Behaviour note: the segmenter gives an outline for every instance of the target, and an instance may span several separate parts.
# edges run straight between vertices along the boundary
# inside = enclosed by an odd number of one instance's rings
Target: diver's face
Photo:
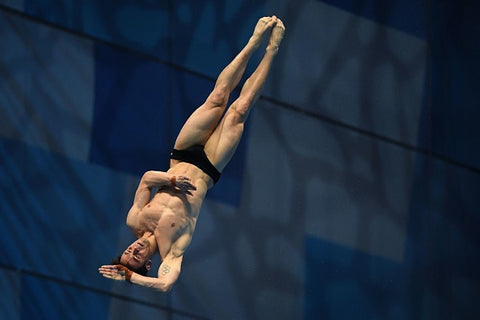
[[[120,262],[124,265],[129,267],[135,269],[142,267],[149,260],[151,256],[150,251],[150,243],[145,239],[141,238],[132,243],[122,254],[120,258]]]

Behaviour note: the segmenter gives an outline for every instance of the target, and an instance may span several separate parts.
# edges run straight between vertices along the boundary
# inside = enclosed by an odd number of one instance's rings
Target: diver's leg
[[[275,24],[275,20],[271,17],[263,17],[258,21],[253,33],[247,44],[226,68],[225,67],[218,77],[214,89],[207,98],[204,104],[194,111],[187,120],[180,132],[175,143],[175,149],[185,149],[194,145],[204,145],[215,129],[221,117],[225,110],[229,96],[240,80],[245,70],[247,64],[253,53],[260,45],[264,36]]]
[[[205,151],[210,160],[219,171],[222,171],[233,155],[240,141],[243,131],[245,122],[252,107],[257,100],[271,68],[271,65],[278,51],[279,46],[284,34],[285,27],[280,19],[273,17],[276,22],[276,26],[272,29],[270,39],[263,58],[254,72],[246,81],[239,96],[228,109],[224,117],[212,135],[208,140],[205,146]]]

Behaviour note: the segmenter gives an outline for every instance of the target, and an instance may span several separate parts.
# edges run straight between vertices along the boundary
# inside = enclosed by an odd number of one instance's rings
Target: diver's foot
[[[278,50],[278,48],[283,38],[283,36],[285,31],[285,27],[282,21],[278,18],[274,16],[273,17],[274,21],[275,19],[275,25],[271,31],[270,40],[269,38],[268,48]]]
[[[258,20],[251,38],[250,39],[252,45],[256,48],[260,45],[264,37],[275,25],[277,21],[277,19],[274,15],[273,17],[263,17]]]

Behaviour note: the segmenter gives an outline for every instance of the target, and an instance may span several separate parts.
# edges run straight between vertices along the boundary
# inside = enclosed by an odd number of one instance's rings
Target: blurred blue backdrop
[[[357,0],[126,1],[0,0],[0,244],[1,248],[0,319],[280,319],[478,319],[480,315],[480,213],[476,201],[480,195],[480,95],[477,82],[480,77],[479,4],[473,1]],[[124,221],[141,174],[148,169],[167,170],[169,152],[185,119],[208,95],[218,74],[246,43],[258,18],[275,13],[286,24],[286,34],[264,92],[251,114],[240,148],[204,204],[191,247],[186,253],[180,279],[168,294],[101,278],[96,269],[118,254],[133,238]],[[261,52],[253,57],[246,74],[251,73],[261,57]]]

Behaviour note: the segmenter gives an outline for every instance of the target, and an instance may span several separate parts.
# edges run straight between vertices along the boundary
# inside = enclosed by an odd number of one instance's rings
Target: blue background
[[[476,201],[480,195],[480,112],[478,82],[480,77],[479,4],[473,1],[354,0],[258,1],[59,1],[0,0],[0,218],[1,319],[137,319],[143,316],[158,319],[479,319],[480,212]],[[217,185],[208,193],[191,247],[186,253],[181,278],[168,294],[103,279],[96,271],[134,239],[124,222],[139,180],[144,170],[165,170],[175,138],[188,115],[206,99],[217,76],[247,41],[259,17],[277,14],[286,23],[286,34],[266,86],[250,117],[240,147]],[[252,58],[244,78],[255,69],[262,50]]]

